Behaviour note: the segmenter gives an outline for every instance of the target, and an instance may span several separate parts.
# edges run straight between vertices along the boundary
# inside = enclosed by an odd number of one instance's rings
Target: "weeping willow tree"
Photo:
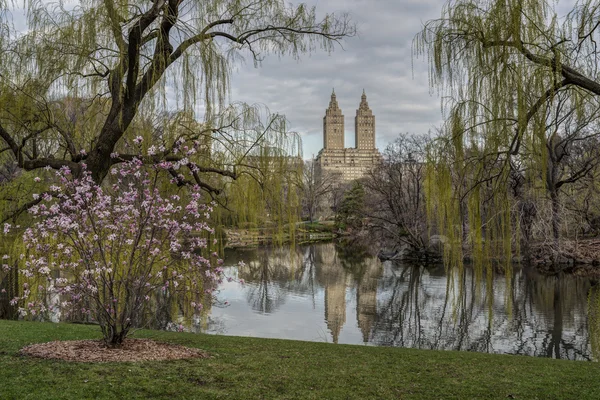
[[[600,2],[587,0],[576,4],[566,16],[557,15],[555,2],[540,0],[457,0],[446,3],[440,19],[429,21],[415,40],[416,55],[426,55],[430,64],[430,84],[444,95],[443,109],[448,117],[440,139],[431,151],[427,182],[429,214],[434,218],[440,231],[454,244],[447,249],[462,249],[464,243],[477,260],[496,255],[509,260],[513,251],[518,249],[524,221],[513,208],[511,185],[527,182],[531,192],[543,196],[548,195],[553,184],[549,166],[555,157],[556,144],[561,143],[568,125],[556,104],[561,101],[569,105],[570,123],[586,125],[597,111],[600,92],[599,54],[596,45],[600,32]],[[574,167],[554,183],[562,181],[559,187],[588,173],[591,169]],[[451,258],[457,260],[463,256],[449,250]],[[583,139],[580,134],[570,137],[574,141]]]
[[[185,196],[185,187],[199,188],[215,199],[228,192],[234,196],[244,194],[243,190],[229,190],[230,183],[248,178],[248,156],[274,145],[286,149],[297,145],[297,136],[287,132],[285,118],[252,105],[229,104],[230,77],[233,70],[249,58],[256,67],[267,55],[299,57],[317,50],[332,51],[337,43],[355,33],[355,27],[346,14],[318,16],[315,9],[302,4],[293,6],[282,0],[216,0],[200,1],[178,0],[93,0],[70,3],[26,0],[22,3],[0,0],[0,222],[27,226],[25,211],[43,199],[42,193],[52,195],[56,169],[66,167],[78,175],[84,163],[97,183],[104,182],[113,165],[136,158],[150,167],[159,163],[167,171],[163,189]],[[289,176],[268,171],[261,183],[274,194]],[[0,287],[7,289],[0,302],[13,297],[17,288],[2,268],[0,272]],[[290,208],[282,200],[272,207],[280,214],[292,212]],[[25,16],[25,25],[18,25],[22,19],[11,17],[22,12]],[[240,205],[262,208],[262,203],[246,203]]]
[[[300,199],[299,189],[302,170],[302,141],[297,133],[287,131],[285,119],[269,117],[264,119],[270,123],[245,132],[245,139],[237,143],[238,149],[234,151],[225,151],[227,143],[219,142],[216,148],[224,150],[218,152],[219,164],[225,166],[234,165],[239,178],[227,181],[223,188],[225,196],[219,212],[221,223],[225,226],[243,228],[268,228],[276,241],[282,242],[286,236],[294,239],[295,225],[299,217]]]
[[[281,0],[211,0],[207,1],[153,0],[145,2],[126,0],[92,0],[70,4],[28,1],[23,4],[27,25],[15,27],[11,18],[18,4],[0,2],[0,112],[0,152],[4,163],[13,163],[22,171],[67,167],[77,173],[84,162],[96,181],[103,181],[112,165],[137,156],[149,165],[167,160],[175,165],[171,173],[177,184],[194,184],[216,195],[220,190],[210,184],[212,175],[235,180],[240,176],[235,166],[211,165],[186,156],[181,149],[197,146],[202,136],[218,137],[227,142],[245,142],[244,132],[267,126],[274,134],[282,124],[283,116],[271,116],[267,122],[250,106],[240,107],[227,105],[231,70],[244,59],[249,58],[257,65],[269,54],[297,57],[320,49],[331,51],[338,42],[355,33],[355,27],[346,14],[317,16],[316,10],[303,4],[292,6]],[[126,143],[139,136],[156,139],[156,128],[148,129],[149,118],[174,110],[190,113],[203,122],[184,133],[178,132],[159,136],[157,142],[145,141],[155,151],[144,154]],[[235,155],[241,163],[245,151]],[[22,203],[12,211],[23,208]],[[230,148],[238,144],[227,143]]]

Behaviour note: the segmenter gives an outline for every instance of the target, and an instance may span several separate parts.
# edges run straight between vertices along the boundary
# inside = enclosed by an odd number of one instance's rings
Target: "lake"
[[[443,265],[416,265],[390,261],[382,262],[355,246],[344,246],[334,243],[321,243],[306,246],[226,250],[224,259],[225,275],[233,279],[220,285],[215,304],[206,308],[202,318],[185,319],[180,313],[181,305],[168,300],[141,320],[139,325],[159,329],[177,329],[214,334],[261,337],[351,344],[485,352],[582,360],[597,360],[600,347],[600,286],[589,279],[572,276],[543,276],[529,269],[512,266],[502,271],[466,266],[447,270]],[[5,293],[0,298],[0,316],[7,303]],[[51,320],[58,321],[62,317],[60,312],[49,315]]]
[[[204,321],[196,324],[195,330],[215,334],[263,337],[352,344],[486,352],[584,360],[591,360],[596,337],[590,333],[599,331],[588,326],[588,303],[598,304],[598,290],[589,279],[568,276],[548,277],[515,266],[504,272],[487,272],[470,266],[446,272],[443,265],[412,265],[389,261],[384,263],[365,253],[331,243],[295,247],[228,250],[225,255],[226,275],[234,279],[221,285],[217,305],[213,306]],[[238,261],[243,261],[246,265],[238,268]]]

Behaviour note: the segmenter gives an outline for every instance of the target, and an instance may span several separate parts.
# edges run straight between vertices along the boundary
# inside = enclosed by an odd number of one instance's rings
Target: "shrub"
[[[207,224],[213,205],[202,204],[198,188],[184,195],[161,196],[158,189],[160,166],[147,171],[139,160],[135,159],[112,168],[113,184],[101,186],[95,183],[87,171],[75,178],[67,168],[57,171],[60,184],[50,187],[50,192],[42,195],[39,203],[30,209],[35,221],[22,235],[23,251],[14,260],[7,255],[3,255],[3,269],[19,268],[20,292],[10,303],[18,306],[20,316],[37,318],[59,312],[69,314],[77,313],[89,316],[99,324],[106,344],[112,346],[120,345],[134,325],[135,319],[147,312],[154,298],[168,296],[175,298],[186,313],[199,313],[207,300],[211,301],[213,290],[222,278],[221,262],[215,253],[209,254],[213,229]],[[12,229],[7,223],[5,233]]]

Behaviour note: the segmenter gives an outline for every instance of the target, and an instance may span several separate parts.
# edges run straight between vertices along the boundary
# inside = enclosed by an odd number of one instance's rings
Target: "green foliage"
[[[597,1],[580,1],[566,17],[558,16],[555,3],[544,0],[459,0],[447,2],[440,19],[429,21],[415,40],[416,54],[427,56],[430,66],[430,84],[439,88],[444,96],[443,107],[447,120],[440,139],[430,150],[427,184],[428,198],[428,214],[434,219],[439,230],[454,245],[447,248],[461,250],[464,245],[473,251],[473,258],[480,259],[491,256],[509,259],[518,242],[513,235],[519,225],[519,216],[515,214],[508,181],[516,175],[521,175],[529,191],[526,195],[521,190],[519,201],[527,200],[526,196],[554,196],[562,184],[574,181],[578,167],[564,173],[560,185],[547,185],[549,165],[561,162],[554,154],[552,135],[558,132],[565,142],[587,140],[592,137],[589,132],[575,131],[597,119],[600,102],[600,77],[596,67],[600,59],[596,46],[600,33],[596,22],[600,12]],[[553,203],[553,224],[560,222],[557,203]],[[463,255],[446,255],[458,261]]]
[[[175,164],[168,172],[177,187],[197,185],[214,196],[223,194],[229,181],[251,174],[263,191],[267,188],[278,195],[257,193],[251,183],[239,185],[250,190],[245,205],[255,200],[271,201],[269,215],[276,221],[292,218],[297,201],[290,187],[295,177],[277,173],[288,167],[278,165],[271,171],[257,171],[257,168],[272,168],[274,154],[264,154],[275,148],[291,157],[300,156],[298,136],[287,131],[285,116],[269,113],[264,107],[242,104],[229,104],[230,76],[235,67],[248,57],[257,65],[268,55],[299,57],[317,50],[331,51],[338,42],[355,34],[355,27],[346,14],[317,16],[316,9],[302,4],[295,7],[282,0],[213,0],[200,2],[117,0],[94,0],[69,4],[27,1],[23,4],[27,23],[20,32],[14,30],[10,10],[18,5],[0,1],[0,105],[0,165],[12,165],[21,170],[68,167],[78,174],[84,161],[96,182],[102,182],[113,164],[136,157],[146,164],[156,164],[166,160]],[[130,143],[139,136],[145,139],[141,154]],[[26,206],[22,201],[0,217],[4,219]],[[242,220],[256,220],[258,211],[249,210]],[[255,156],[268,158],[267,164],[249,160]],[[24,199],[8,188],[13,198]],[[192,156],[184,150],[197,150]]]
[[[321,222],[303,222],[300,228],[309,232],[320,233],[331,233],[334,229],[335,225],[329,221],[325,221]]]
[[[349,229],[354,230],[361,229],[363,222],[362,210],[364,206],[364,200],[365,192],[362,184],[358,181],[354,181],[351,188],[346,192],[336,212],[335,218],[335,222],[338,229],[345,230]]]
[[[281,140],[279,146],[262,146],[251,152],[239,166],[237,170],[241,176],[226,186],[225,193],[227,198],[226,207],[221,210],[221,221],[225,226],[229,226],[242,228],[250,226],[270,227],[276,231],[274,238],[277,243],[287,236],[293,237],[300,210],[300,195],[298,185],[301,173],[302,163],[300,148],[301,142],[296,135],[295,148],[287,150],[283,147],[285,143]]]
[[[268,0],[259,2],[212,0],[189,4],[153,2],[140,2],[135,0],[95,1],[81,2],[75,7],[64,7],[53,3],[25,1],[28,30],[15,39],[15,32],[10,29],[10,14],[2,14],[0,35],[3,55],[3,62],[0,71],[5,83],[12,85],[29,82],[25,94],[36,100],[46,95],[62,97],[65,92],[81,98],[89,98],[112,89],[104,74],[113,71],[127,72],[135,65],[139,70],[130,78],[148,79],[152,90],[157,82],[159,86],[149,96],[147,106],[165,107],[165,85],[172,84],[178,95],[179,106],[185,110],[191,110],[198,100],[202,100],[210,116],[225,103],[232,67],[242,57],[249,55],[258,63],[267,54],[296,57],[320,48],[331,51],[335,42],[347,34],[352,34],[354,29],[346,16],[327,15],[321,20],[317,19],[315,8],[302,5],[294,7],[279,0]],[[123,55],[133,56],[128,45],[138,43],[141,58],[153,61],[147,64],[139,58],[123,59]],[[305,35],[299,31],[314,31],[333,36]],[[162,25],[166,32],[158,32],[159,25],[169,19],[172,26]],[[268,25],[275,27],[286,27],[276,31],[259,29]],[[135,32],[134,26],[142,27],[142,32]],[[144,14],[147,21],[141,21]],[[249,53],[240,50],[249,49]]]

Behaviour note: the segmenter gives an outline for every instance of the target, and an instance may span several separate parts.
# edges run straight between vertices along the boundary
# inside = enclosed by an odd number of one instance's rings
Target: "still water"
[[[200,330],[208,333],[341,343],[514,354],[582,360],[594,360],[592,353],[594,331],[588,326],[587,309],[599,296],[589,280],[575,277],[548,277],[515,267],[506,272],[487,272],[471,268],[446,272],[442,265],[418,266],[392,262],[380,262],[377,258],[331,243],[306,246],[233,250],[225,253],[226,274],[235,280],[223,284],[218,295],[221,306],[213,306]],[[238,268],[238,261],[243,261],[246,265]]]

